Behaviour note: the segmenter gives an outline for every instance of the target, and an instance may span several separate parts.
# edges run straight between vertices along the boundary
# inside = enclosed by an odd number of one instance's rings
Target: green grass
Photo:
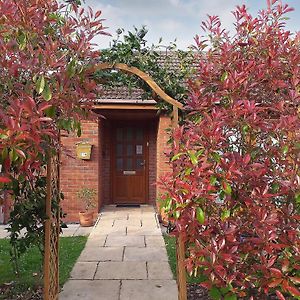
[[[174,278],[176,279],[177,275],[176,270],[177,259],[176,254],[176,241],[175,237],[171,236],[167,235],[169,234],[165,234],[163,235],[166,246],[169,262]],[[187,273],[187,283],[198,283],[202,280],[200,280],[200,275],[199,277],[189,276]]]
[[[20,276],[15,276],[10,260],[10,248],[9,240],[5,239],[0,239],[0,287],[8,283],[12,283],[14,292],[18,293],[26,290],[29,288],[34,289],[42,284],[42,266],[43,264],[41,255],[36,246],[31,248],[24,254],[20,258]],[[60,285],[63,285],[69,277],[72,268],[84,247],[87,239],[87,237],[79,236],[77,237],[64,237],[60,238],[60,252],[59,250],[60,258]],[[0,296],[0,299],[5,299]]]

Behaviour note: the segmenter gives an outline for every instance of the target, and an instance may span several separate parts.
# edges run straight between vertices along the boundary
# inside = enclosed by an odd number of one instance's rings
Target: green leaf
[[[11,149],[9,153],[9,157],[11,161],[16,161],[18,158],[17,151],[16,153],[15,149]]]
[[[210,184],[213,186],[215,186],[217,182],[217,178],[215,176],[211,176],[210,179]]]
[[[193,169],[191,168],[187,168],[185,171],[185,175],[190,175],[192,173]]]
[[[223,221],[228,218],[229,218],[231,213],[230,210],[224,209],[221,214],[221,220]]]
[[[51,100],[52,96],[52,94],[51,90],[47,81],[45,81],[45,85],[42,93],[43,98],[47,101]]]
[[[22,50],[24,50],[26,47],[26,37],[25,33],[21,31],[18,36],[17,40],[19,45],[19,49]]]
[[[2,159],[5,160],[7,158],[8,154],[8,148],[5,147],[2,151]]]
[[[76,60],[73,59],[67,66],[67,74],[69,78],[72,78],[76,73]]]
[[[36,82],[36,91],[39,95],[40,94],[43,92],[45,85],[45,79],[43,75],[39,77]]]
[[[214,287],[213,286],[209,292],[210,297],[214,300],[220,300],[222,298],[222,294],[220,292],[218,288]]]
[[[172,198],[167,198],[167,200],[166,200],[164,205],[163,206],[163,207],[167,212],[170,211],[172,202],[171,199]]]
[[[5,134],[0,134],[0,139],[5,139],[3,140],[8,139],[8,136]]]
[[[297,204],[300,204],[300,193],[296,193],[295,195],[295,199]]]
[[[223,183],[223,191],[228,195],[230,195],[232,193],[232,189],[230,185],[230,184],[225,181]]]
[[[228,72],[226,71],[222,74],[221,79],[222,83],[224,81],[228,78]]]
[[[180,211],[176,210],[175,213],[175,218],[178,219],[179,219],[180,215]]]
[[[224,300],[237,300],[238,299],[236,295],[232,294],[226,294],[224,298]]]
[[[201,149],[196,152],[196,156],[197,158],[202,155],[205,149]]]
[[[50,106],[52,107],[47,108],[45,111],[46,116],[49,117],[53,118],[54,117],[56,113],[56,109],[55,106]]]
[[[283,154],[286,155],[287,154],[289,149],[288,145],[285,145],[282,150]]]
[[[180,152],[182,153],[178,153],[172,157],[171,162],[172,162],[180,158],[180,156],[184,154],[185,153]]]
[[[217,152],[213,152],[211,155],[214,160],[219,163],[221,159],[221,157]]]
[[[197,207],[196,212],[196,217],[198,221],[200,224],[204,224],[205,220],[205,214],[201,207]]]
[[[188,151],[188,154],[193,165],[195,165],[199,162],[198,161],[197,157],[194,152],[190,151]]]
[[[247,134],[249,130],[249,126],[248,125],[244,125],[242,128],[242,132],[245,134]]]

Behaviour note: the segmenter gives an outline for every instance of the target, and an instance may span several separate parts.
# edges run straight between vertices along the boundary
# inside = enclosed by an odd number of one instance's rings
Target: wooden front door
[[[127,123],[128,124],[118,125],[113,129],[112,160],[112,193],[113,203],[118,204],[140,204],[148,202],[148,156],[146,127],[140,124],[134,126]]]

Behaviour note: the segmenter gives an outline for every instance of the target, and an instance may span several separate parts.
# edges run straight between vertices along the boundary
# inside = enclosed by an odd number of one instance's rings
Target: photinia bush
[[[34,179],[45,159],[45,151],[50,146],[55,149],[58,145],[58,129],[80,131],[80,119],[85,116],[90,107],[91,101],[95,98],[96,84],[91,78],[89,67],[94,58],[99,56],[99,51],[94,51],[90,41],[98,34],[104,34],[100,10],[95,13],[90,9],[86,12],[80,5],[80,1],[67,1],[66,5],[54,0],[0,0],[0,162],[3,174],[0,178],[0,184],[7,183],[13,179],[22,181]]]
[[[268,7],[255,17],[248,12],[245,6],[238,6],[233,13],[235,20],[235,33],[231,36],[222,27],[218,17],[212,16],[201,25],[209,38],[196,36],[198,70],[189,83],[190,94],[186,108],[190,112],[185,124],[174,132],[174,145],[170,160],[175,172],[161,181],[167,191],[164,201],[176,226],[175,234],[181,233],[187,245],[186,267],[190,274],[198,275],[203,286],[209,288],[212,299],[264,299],[273,294],[279,299],[287,297],[299,298],[300,272],[300,184],[299,169],[300,129],[299,110],[300,88],[300,33],[293,34],[285,29],[286,14],[293,9],[277,1],[268,1]]]
[[[46,165],[50,155],[57,153],[60,147],[59,142],[59,130],[76,131],[80,135],[80,120],[88,116],[93,100],[96,96],[97,86],[92,77],[91,63],[101,54],[93,49],[91,41],[97,34],[105,34],[100,11],[94,13],[92,9],[84,10],[80,4],[79,0],[58,1],[54,0],[0,0],[0,163],[1,167],[0,190],[9,190],[14,202],[14,208],[10,216],[10,240],[13,247],[12,255],[16,271],[18,271],[17,258],[22,253],[31,245],[36,244],[43,252],[43,232],[41,228],[46,217],[44,208],[46,193],[46,184],[45,175]],[[52,211],[59,211],[59,199],[52,199]],[[20,233],[25,227],[27,233],[24,237]]]

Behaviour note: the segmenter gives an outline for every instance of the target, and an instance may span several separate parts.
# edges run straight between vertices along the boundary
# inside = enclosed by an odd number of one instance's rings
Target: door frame
[[[122,203],[117,203],[114,198],[114,192],[113,194],[114,184],[115,161],[115,147],[114,147],[116,140],[115,131],[118,126],[125,127],[129,126],[132,127],[144,127],[145,151],[145,174],[144,178],[145,196],[145,203],[136,203],[139,204],[149,204],[149,126],[147,121],[139,120],[134,121],[128,120],[119,120],[115,121],[111,124],[111,130],[112,134],[110,140],[110,193],[111,203],[116,205]],[[133,202],[129,204],[134,204]]]

